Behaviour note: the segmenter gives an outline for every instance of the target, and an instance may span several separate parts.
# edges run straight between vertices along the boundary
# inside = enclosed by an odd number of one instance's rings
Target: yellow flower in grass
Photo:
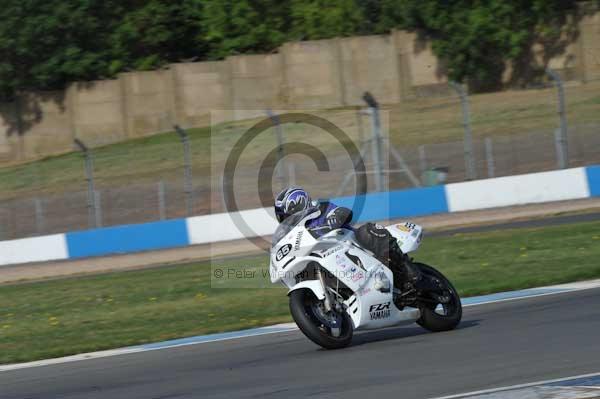
[[[150,301],[155,301],[158,299],[155,297],[151,297],[147,299]]]
[[[206,298],[206,294],[200,292],[195,295],[196,300],[197,299],[200,300]]]

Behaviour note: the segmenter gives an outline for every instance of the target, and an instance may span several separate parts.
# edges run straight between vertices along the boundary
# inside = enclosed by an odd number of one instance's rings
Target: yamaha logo
[[[391,313],[390,308],[391,302],[388,302],[384,303],[372,305],[371,305],[369,309],[370,317],[371,320],[376,320],[390,317]]]

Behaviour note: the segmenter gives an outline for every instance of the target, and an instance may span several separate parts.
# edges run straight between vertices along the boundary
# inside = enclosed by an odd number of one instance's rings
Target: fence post
[[[558,99],[557,109],[560,120],[560,129],[558,132],[556,144],[558,165],[559,168],[563,169],[567,168],[569,164],[568,143],[568,131],[565,110],[565,100],[564,89],[562,80],[558,74],[550,68],[546,68],[546,72],[556,83]]]
[[[378,192],[383,191],[384,185],[383,163],[382,142],[379,109],[379,105],[375,99],[369,92],[365,92],[362,98],[368,106],[372,122],[373,143],[372,147],[372,151],[375,169],[375,175],[376,191]]]
[[[160,220],[165,220],[166,218],[165,197],[165,188],[164,183],[161,179],[158,184],[158,198],[159,212],[159,216]]]
[[[470,117],[469,105],[467,95],[462,85],[452,81],[448,83],[455,89],[460,98],[463,118],[464,134],[464,152],[466,172],[466,176],[467,180],[472,180],[476,179],[476,175],[474,158]]]
[[[101,195],[100,191],[95,191],[94,194],[95,215],[95,226],[98,227],[102,227],[102,220],[101,199]]]
[[[35,217],[36,225],[36,229],[38,234],[42,234],[44,232],[45,224],[43,212],[43,208],[41,200],[38,198],[34,198]]]
[[[88,219],[88,224],[90,228],[98,227],[96,215],[97,209],[94,180],[93,173],[93,162],[91,153],[86,145],[79,139],[75,138],[74,141],[75,145],[84,153],[85,161],[85,170],[87,185],[88,192],[87,197]]]
[[[421,145],[418,147],[419,163],[421,174],[421,179],[423,182],[423,179],[427,170],[427,161],[426,156],[425,145]]]
[[[565,157],[565,153],[563,149],[562,134],[559,128],[554,130],[554,140],[556,156],[557,164],[558,169],[564,169],[567,163]]]
[[[290,186],[295,186],[296,184],[296,173],[295,164],[293,163],[289,163],[288,166],[288,176]]]
[[[274,114],[271,109],[267,109],[266,113],[273,123],[275,129],[274,129],[277,142],[277,159],[275,168],[277,173],[277,177],[280,186],[278,190],[282,190],[289,186],[288,181],[286,174],[285,156],[284,149],[284,138],[281,124],[278,115]]]
[[[360,108],[358,108],[355,113],[356,121],[357,125],[358,141],[362,144],[364,140],[364,129],[363,125],[362,112]]]
[[[491,178],[495,176],[495,166],[493,154],[493,145],[492,140],[490,137],[486,137],[484,142],[485,144],[486,161],[487,165],[488,177]]]
[[[179,136],[183,146],[184,154],[184,191],[186,199],[186,208],[187,216],[191,216],[193,213],[193,187],[192,182],[191,159],[189,136],[179,125],[174,125],[174,129]]]

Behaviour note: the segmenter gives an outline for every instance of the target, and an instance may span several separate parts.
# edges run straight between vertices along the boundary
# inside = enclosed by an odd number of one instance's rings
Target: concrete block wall
[[[400,101],[400,73],[398,65],[397,49],[392,35],[370,36],[343,38],[337,40],[340,56],[340,70],[344,87],[344,105],[365,105],[361,98],[365,91],[369,91],[382,103],[396,103]]]
[[[211,123],[210,118],[211,111],[218,110],[217,115],[221,121],[230,120],[231,116],[230,112],[226,112],[222,110],[230,110],[232,101],[231,70],[229,63],[221,61],[217,62],[205,62],[172,64],[170,68],[173,74],[177,122],[185,127],[202,126],[207,126]]]
[[[321,40],[317,41],[309,41],[284,44],[280,50],[283,57],[287,103],[295,107],[312,109],[327,108],[343,105],[345,96],[343,92],[344,88],[342,82],[343,77],[340,73],[340,51],[337,40]]]
[[[125,129],[129,138],[141,137],[147,135],[149,131],[160,132],[170,131],[175,121],[174,88],[171,80],[173,71],[169,70],[160,70],[158,71],[149,71],[126,73],[120,75],[125,106]]]
[[[26,133],[22,135],[22,151],[26,154],[34,154],[47,152],[52,153],[60,152],[64,148],[73,149],[71,122],[71,115],[72,109],[64,104],[64,93],[60,92],[47,92],[39,95],[29,93],[20,97],[19,106],[23,117],[21,123]],[[29,136],[35,138],[34,140],[29,140]],[[18,138],[18,133],[12,137]]]
[[[577,63],[581,77],[585,81],[595,80],[600,79],[600,12],[596,12],[595,14],[584,16],[580,24],[580,35],[577,42],[578,50],[581,59]]]
[[[104,80],[94,82],[73,84],[67,90],[67,106],[72,110],[71,117],[71,126],[74,136],[91,145],[97,146],[116,142],[126,138],[125,119],[125,104],[122,94],[121,80]]]

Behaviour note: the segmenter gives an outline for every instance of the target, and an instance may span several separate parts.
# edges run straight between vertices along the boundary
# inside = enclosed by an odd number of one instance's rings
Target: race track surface
[[[10,371],[0,372],[0,399],[141,398],[150,399],[213,398],[375,398],[379,397],[410,398],[426,398],[600,371],[600,288],[581,291],[483,305],[465,308],[463,321],[459,329],[445,333],[429,333],[415,325],[357,334],[352,347],[336,351],[322,350],[310,342],[298,331],[225,341]]]
[[[538,219],[525,220],[517,221],[513,221],[502,223],[484,224],[475,226],[456,228],[429,233],[428,236],[446,236],[461,233],[466,234],[471,233],[488,232],[508,229],[531,228],[554,226],[559,225],[579,223],[600,221],[600,213],[596,212],[591,213],[568,215],[547,217]]]

